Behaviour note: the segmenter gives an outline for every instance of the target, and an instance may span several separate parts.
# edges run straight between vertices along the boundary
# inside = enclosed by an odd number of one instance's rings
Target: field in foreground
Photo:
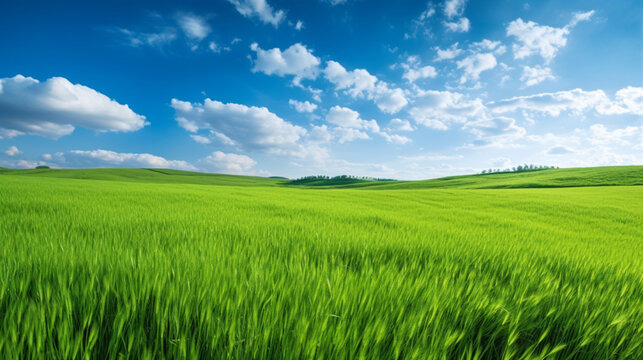
[[[480,358],[643,359],[643,186],[542,189],[474,190],[402,190],[335,189],[315,190],[269,186],[221,186],[74,179],[18,175],[0,175],[0,335],[0,358],[293,358]]]

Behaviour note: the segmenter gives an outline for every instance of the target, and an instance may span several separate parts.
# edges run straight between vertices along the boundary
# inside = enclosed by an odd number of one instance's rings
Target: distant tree
[[[36,166],[35,169],[50,169],[50,167],[45,165],[38,165],[40,166]]]

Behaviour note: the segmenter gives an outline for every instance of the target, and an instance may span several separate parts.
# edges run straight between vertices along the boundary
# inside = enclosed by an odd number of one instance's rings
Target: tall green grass
[[[313,190],[276,187],[246,187],[163,184],[0,175],[0,359],[45,358],[76,359],[242,358],[493,359],[643,359],[643,187],[494,190]]]

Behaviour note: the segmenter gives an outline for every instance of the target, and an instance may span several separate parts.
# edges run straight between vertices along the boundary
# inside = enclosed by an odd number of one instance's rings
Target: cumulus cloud
[[[602,109],[603,113],[608,114],[628,114],[643,115],[643,87],[636,87],[628,86],[628,87],[618,90],[615,95],[614,99],[608,108]]]
[[[640,137],[643,135],[643,126],[628,126],[624,128],[616,129],[610,131],[604,124],[594,124],[589,127],[586,137],[592,145],[605,145],[609,144],[628,145],[638,145],[632,141],[638,136],[639,145],[643,138]]]
[[[411,139],[405,136],[404,136],[397,134],[389,134],[385,132],[381,132],[379,133],[388,143],[401,144],[399,145],[405,144],[411,142]]]
[[[379,127],[374,120],[367,121],[360,118],[360,114],[356,111],[349,108],[338,106],[333,106],[329,111],[326,117],[326,121],[332,124],[347,128],[362,129],[366,129],[374,131],[379,131]]]
[[[78,84],[73,84],[63,77],[54,77],[42,82],[30,77],[18,75],[11,78],[0,78],[0,137],[10,137],[26,134],[37,135],[55,139],[73,132],[76,126],[103,132],[107,131],[122,132],[136,131],[146,125],[145,117],[137,114],[130,109],[128,105],[123,105],[88,87]]]
[[[216,151],[202,160],[205,165],[218,171],[237,174],[246,172],[257,164],[256,161],[245,155],[230,153],[225,153],[220,151]]]
[[[506,31],[507,36],[512,36],[517,40],[513,45],[514,59],[522,59],[535,54],[538,54],[548,63],[555,57],[559,49],[566,46],[568,36],[571,30],[579,21],[588,21],[595,11],[575,14],[571,22],[562,28],[558,28],[539,24],[530,20],[526,22],[520,18],[513,21],[507,26]]]
[[[303,102],[292,99],[289,99],[289,105],[294,108],[297,112],[304,113],[311,113],[315,111],[317,109],[318,105],[307,101],[303,101]]]
[[[233,4],[238,12],[245,17],[255,17],[260,19],[265,24],[271,24],[276,28],[286,17],[284,10],[279,10],[275,11],[267,2],[266,0],[227,0],[232,4]]]
[[[171,105],[175,111],[175,118],[181,127],[193,133],[203,129],[216,131],[235,143],[249,149],[278,150],[283,147],[289,147],[295,145],[306,132],[304,128],[292,124],[284,120],[264,107],[258,107],[232,103],[224,103],[208,99],[201,103],[193,103],[172,99]]]
[[[323,71],[326,78],[335,85],[335,90],[342,90],[354,98],[363,97],[374,101],[380,110],[386,113],[395,113],[399,111],[409,103],[403,91],[398,88],[390,88],[386,82],[379,80],[364,69],[356,69],[348,72],[342,65],[334,61],[328,61],[326,67]]]
[[[506,51],[506,46],[502,45],[500,41],[492,41],[488,39],[484,39],[481,41],[472,43],[470,47],[475,51],[492,51],[496,55],[503,55]]]
[[[464,18],[460,18],[458,21],[452,22],[444,22],[444,25],[448,31],[453,32],[468,32],[470,29],[470,22],[468,18],[462,17]]]
[[[523,72],[520,79],[527,87],[535,85],[549,79],[553,80],[555,77],[552,73],[551,68],[538,66],[533,67],[527,66],[523,66]]]
[[[602,115],[618,115],[622,114],[643,115],[643,107],[642,103],[643,97],[643,88],[631,86],[620,90],[616,93],[612,101],[603,90],[585,91],[579,88],[571,90],[514,97],[489,103],[489,108],[496,113],[503,113],[524,110],[535,112],[543,113],[553,116],[558,116],[563,112],[569,111],[574,114],[580,114],[586,111],[593,110]]]
[[[447,0],[444,4],[444,13],[448,18],[452,18],[456,16],[461,16],[464,11],[466,4],[466,0]]]
[[[409,121],[396,118],[393,118],[389,123],[387,129],[389,131],[413,131],[415,130]]]
[[[340,144],[358,139],[369,139],[368,133],[376,134],[382,137],[388,142],[402,144],[409,142],[409,138],[400,135],[394,134],[393,135],[381,130],[379,126],[375,120],[365,120],[361,118],[359,113],[349,108],[338,106],[333,106],[329,111],[326,117],[326,121],[331,124],[338,126],[332,129]]]
[[[332,137],[331,133],[326,125],[319,126],[313,126],[308,133],[306,140],[312,143],[327,143],[331,141]]]
[[[11,146],[6,150],[4,152],[5,154],[12,157],[18,155],[22,153],[16,146]]]
[[[463,51],[463,50],[458,48],[458,44],[457,42],[453,44],[448,48],[444,50],[440,49],[439,47],[435,47],[436,53],[437,53],[435,59],[434,57],[434,61],[438,61],[447,60],[453,59],[459,56]]]
[[[464,74],[460,77],[460,83],[463,84],[470,80],[477,81],[483,71],[491,70],[496,67],[497,63],[495,56],[491,53],[475,53],[468,56],[461,60],[457,61],[457,67],[464,70]]]
[[[404,73],[402,77],[410,83],[414,83],[417,79],[434,78],[437,76],[437,70],[432,66],[421,66],[419,58],[416,56],[409,56],[405,62],[399,65],[404,69]]]
[[[337,127],[333,129],[333,133],[337,140],[341,144],[347,142],[349,142],[360,139],[365,140],[370,138],[367,133],[361,130],[353,128],[343,127]]]
[[[522,138],[527,134],[524,128],[517,125],[514,119],[506,117],[495,117],[491,118],[484,118],[469,122],[462,128],[468,130],[476,136],[477,140],[472,143],[473,147],[497,147],[514,146],[516,140]]]
[[[294,83],[299,84],[302,79],[315,79],[318,75],[320,60],[305,46],[299,43],[292,45],[282,52],[279,48],[275,48],[268,50],[264,50],[259,47],[257,43],[253,43],[250,48],[257,54],[254,63],[253,72],[261,72],[270,75],[275,75],[280,76],[291,75],[295,76]]]
[[[99,149],[90,151],[78,150],[73,150],[66,153],[58,153],[54,155],[53,160],[66,167],[113,167],[111,166],[125,167],[166,168],[178,169],[185,170],[196,170],[195,167],[187,162],[179,160],[168,160],[162,157],[146,153],[120,153],[112,151]]]
[[[455,92],[430,90],[425,91],[419,90],[413,106],[409,111],[409,114],[416,123],[439,130],[444,130],[448,129],[451,123],[464,123],[471,119],[486,115],[487,109],[480,99],[470,99],[466,96],[460,93]]]

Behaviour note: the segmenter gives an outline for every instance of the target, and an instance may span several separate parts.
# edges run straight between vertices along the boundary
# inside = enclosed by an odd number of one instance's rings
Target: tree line
[[[511,168],[499,169],[495,169],[491,168],[487,170],[482,170],[481,174],[504,173],[511,173],[522,172],[535,171],[551,169],[557,169],[560,167],[552,166],[541,165],[527,164],[519,165]]]
[[[395,181],[394,179],[376,178],[363,176],[343,175],[336,176],[332,177],[324,175],[312,175],[298,178],[290,181],[290,183],[294,185],[302,185],[314,183],[317,185],[337,185],[348,184],[366,181]]]

